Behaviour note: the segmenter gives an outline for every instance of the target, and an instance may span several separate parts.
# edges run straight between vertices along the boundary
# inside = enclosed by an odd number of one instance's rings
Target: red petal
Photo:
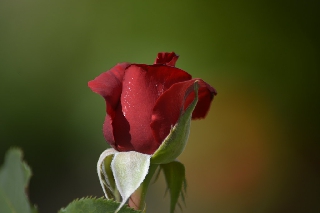
[[[173,52],[170,53],[166,52],[161,52],[159,53],[158,53],[157,57],[154,63],[155,64],[161,64],[169,66],[175,66],[176,61],[177,61],[179,56],[177,55]]]
[[[131,141],[130,129],[131,127],[122,110],[122,103],[120,102],[118,107],[117,108],[116,112],[116,116],[112,123],[112,127],[115,141],[115,145],[114,146],[116,150],[121,151],[131,151],[135,150],[130,141]],[[104,132],[108,131],[108,129],[106,129],[111,127],[109,126],[104,126]]]
[[[197,80],[199,84],[198,97],[198,102],[194,110],[192,115],[192,119],[199,119],[204,118],[209,110],[211,103],[215,95],[217,95],[217,93],[215,89],[201,79],[195,79],[193,80]],[[194,93],[193,93],[187,98],[185,108],[193,101],[194,97]]]
[[[126,68],[131,64],[126,63],[122,63],[117,65],[108,71],[101,74],[93,80],[88,82],[88,86],[90,87],[92,91],[99,94],[104,97],[106,103],[107,113],[103,127],[103,130],[105,138],[114,148],[115,142],[113,132],[112,123],[115,119],[116,116],[119,116],[119,113],[116,113],[118,105],[119,105],[122,88],[122,82]]]
[[[157,143],[161,144],[166,137],[167,137],[170,132],[171,128],[176,124],[179,118],[184,111],[184,109],[193,101],[189,97],[194,90],[194,84],[196,79],[190,80],[174,84],[171,88],[166,91],[157,101],[153,110],[151,127],[153,131],[154,136],[157,142]],[[187,105],[186,101],[187,97],[190,101]]]
[[[160,95],[174,84],[178,82],[189,80],[192,77],[187,73],[177,68],[160,65],[150,65],[152,66],[138,64],[136,65],[131,65],[127,70],[123,82],[123,90],[121,96],[122,110],[123,114],[130,125],[130,129],[131,143],[135,151],[147,154],[152,154],[157,149],[160,144],[155,141],[150,125],[152,116],[152,111],[157,99]],[[123,133],[121,124],[114,124],[115,139],[120,146],[122,142],[118,139]]]

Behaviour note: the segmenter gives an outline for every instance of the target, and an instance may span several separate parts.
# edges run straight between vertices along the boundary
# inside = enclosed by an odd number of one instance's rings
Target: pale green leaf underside
[[[143,181],[148,173],[149,168],[150,164],[150,155],[140,153],[133,151],[128,152],[121,152],[115,153],[112,161],[111,166],[116,184],[118,190],[122,198],[122,202],[119,208],[125,203],[132,194],[140,185]]]
[[[174,126],[169,134],[152,156],[151,161],[152,164],[163,164],[171,162],[175,160],[183,151],[186,145],[189,136],[191,119],[192,113],[198,101],[198,83],[195,81],[194,86],[195,98],[185,111],[181,115],[176,125]]]
[[[25,190],[29,182],[31,175],[31,171],[29,167],[26,163],[22,161],[22,154],[21,150],[17,149],[10,149],[6,154],[4,164],[1,168],[0,173],[0,213],[31,213],[36,211],[29,203],[28,199],[26,195]]]
[[[59,213],[114,213],[118,208],[120,204],[112,200],[109,200],[101,198],[81,198],[83,199],[76,200],[69,204],[67,207],[60,210]],[[141,211],[137,211],[125,206],[126,207],[122,207],[118,213],[141,213]]]

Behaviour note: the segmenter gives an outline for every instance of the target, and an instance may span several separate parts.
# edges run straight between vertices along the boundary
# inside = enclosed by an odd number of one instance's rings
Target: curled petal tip
[[[170,52],[161,52],[159,53],[158,53],[157,57],[154,63],[155,64],[163,64],[169,66],[175,66],[175,64],[179,57],[180,56],[174,53],[175,52],[168,53]]]

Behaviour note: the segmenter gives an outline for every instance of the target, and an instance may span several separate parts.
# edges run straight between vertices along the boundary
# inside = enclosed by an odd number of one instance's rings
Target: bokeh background
[[[319,2],[310,0],[302,1],[167,1],[111,1],[107,0],[81,1],[46,0],[8,1],[2,0],[0,4],[0,161],[2,165],[5,151],[12,146],[22,147],[26,160],[34,170],[29,189],[31,202],[37,204],[40,212],[53,213],[76,198],[86,196],[103,196],[96,172],[96,163],[100,153],[108,147],[102,135],[102,125],[105,114],[104,100],[87,87],[87,82],[119,62],[152,63],[159,51],[174,51],[180,55],[177,66],[206,81],[217,89],[218,95],[213,102],[211,110],[205,120],[193,121],[189,142],[185,151],[178,159],[185,164],[188,186],[185,213],[198,212],[238,213],[257,212],[261,213],[304,212],[320,212],[320,142],[319,123],[320,95],[319,72],[320,68],[319,37]],[[162,175],[158,182],[151,186],[147,201],[149,213],[161,213],[169,211],[168,195],[164,197],[165,183]]]

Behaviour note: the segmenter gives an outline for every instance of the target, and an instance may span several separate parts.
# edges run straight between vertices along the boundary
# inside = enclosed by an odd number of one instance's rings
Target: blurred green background
[[[177,66],[206,81],[217,89],[218,94],[206,119],[192,122],[190,139],[186,149],[179,159],[186,167],[188,189],[185,213],[198,212],[238,213],[257,212],[320,212],[320,186],[319,123],[320,95],[319,72],[320,65],[318,1],[112,1],[81,1],[46,0],[10,1],[2,0],[0,4],[0,161],[2,165],[5,151],[12,146],[20,146],[24,151],[26,160],[33,169],[33,175],[28,192],[32,202],[38,205],[40,212],[52,213],[65,206],[75,198],[90,195],[99,197],[103,195],[96,172],[96,163],[100,153],[108,147],[102,135],[102,125],[105,114],[104,100],[87,88],[87,82],[119,62],[153,63],[157,53],[161,51],[174,51],[180,55]],[[149,213],[161,213],[169,211],[168,195],[164,198],[165,187],[163,175],[160,180],[151,186],[147,201]]]

